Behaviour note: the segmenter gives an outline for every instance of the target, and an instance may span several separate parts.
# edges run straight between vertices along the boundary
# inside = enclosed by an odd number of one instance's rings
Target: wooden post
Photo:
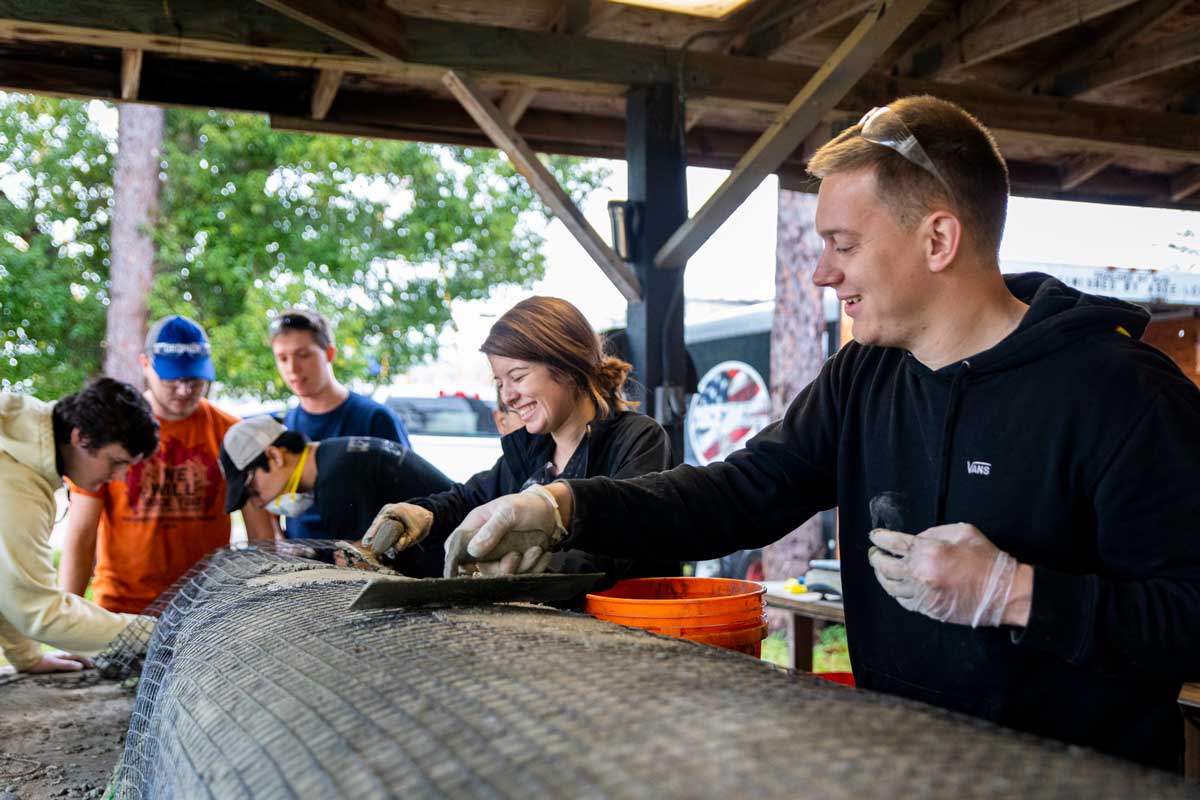
[[[121,99],[125,101],[133,101],[138,99],[140,79],[143,60],[143,51],[139,49],[125,48],[122,52],[121,83]]]
[[[655,389],[666,384],[679,400],[686,377],[686,354],[683,337],[684,300],[683,295],[684,264],[668,270],[654,269],[654,253],[687,218],[686,164],[677,91],[670,84],[655,84],[634,89],[626,101],[626,158],[628,165],[628,200],[642,204],[643,213],[640,228],[633,237],[634,267],[642,287],[642,302],[630,303],[627,315],[627,329],[636,379],[647,389],[643,411],[658,418],[670,437],[675,464],[681,463],[683,452],[683,419],[658,406]]]
[[[315,120],[321,120],[325,119],[339,90],[341,81],[344,74],[342,70],[321,69],[315,79],[311,103],[311,117]]]

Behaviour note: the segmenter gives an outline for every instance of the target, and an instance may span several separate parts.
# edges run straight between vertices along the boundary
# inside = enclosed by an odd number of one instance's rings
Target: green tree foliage
[[[100,369],[107,302],[108,238],[115,144],[103,135],[82,105],[44,98],[10,98],[0,109],[0,390],[16,386],[53,396],[77,389],[87,377]]]
[[[162,158],[161,216],[154,232],[158,250],[155,282],[148,304],[151,318],[179,312],[199,320],[211,334],[219,380],[230,389],[266,398],[286,395],[265,340],[268,318],[281,308],[292,304],[316,308],[336,322],[340,377],[354,379],[388,378],[436,353],[437,336],[450,321],[450,300],[482,298],[501,284],[528,285],[545,271],[537,220],[544,212],[522,177],[495,151],[273,131],[262,116],[169,109]],[[96,125],[93,104],[9,94],[0,101],[0,279],[0,389],[16,385],[48,398],[73,390],[100,369],[109,272],[108,233],[115,142]],[[550,165],[569,192],[579,198],[603,179],[602,172],[574,159],[551,158]]]

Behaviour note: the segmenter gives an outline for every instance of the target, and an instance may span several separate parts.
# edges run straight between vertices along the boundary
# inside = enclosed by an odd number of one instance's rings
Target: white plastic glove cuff
[[[971,628],[977,628],[981,626],[996,627],[1002,624],[1004,612],[1007,606],[1015,581],[1018,565],[1016,559],[1003,551],[998,550],[988,575],[977,607],[972,617]]]
[[[551,535],[551,544],[556,544],[564,540],[568,535],[563,522],[557,501],[552,494],[545,486],[538,484],[534,484],[522,491],[534,494],[545,500],[550,506],[554,514],[555,529]]]

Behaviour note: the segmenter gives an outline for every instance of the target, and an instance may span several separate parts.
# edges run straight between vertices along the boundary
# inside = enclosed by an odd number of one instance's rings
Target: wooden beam
[[[866,13],[875,0],[793,0],[778,11],[786,16],[764,29],[757,30],[744,37],[744,42],[732,52],[741,55],[755,57],[765,57],[791,44],[815,36],[844,21]]]
[[[577,36],[585,36],[593,33],[619,16],[631,7],[608,0],[565,0],[565,26],[559,30],[564,33]]]
[[[1194,195],[1173,202],[1168,196],[1168,180],[1162,176],[1114,169],[1103,172],[1087,183],[1070,191],[1061,190],[1061,173],[1056,166],[1008,160],[1013,196],[1146,207],[1157,207],[1200,211],[1200,196]],[[272,115],[272,127],[282,130],[413,141],[430,141],[430,127],[395,125],[375,125]],[[582,144],[565,140],[554,140],[544,150],[571,155],[620,159],[624,152],[623,140],[606,147],[598,142]],[[798,156],[779,169],[780,186],[789,190],[815,192],[820,183],[806,173]],[[689,135],[689,164],[729,169],[737,160],[695,146]],[[489,140],[476,129],[472,134],[441,133],[436,141],[465,146],[492,146]],[[550,112],[532,111],[525,123],[532,125],[536,117]]]
[[[340,70],[322,69],[318,73],[314,81],[314,86],[311,101],[311,117],[316,120],[325,119],[339,90],[344,73]]]
[[[1175,175],[1170,180],[1169,194],[1171,201],[1180,201],[1200,191],[1200,167],[1193,167]]]
[[[537,94],[535,89],[522,88],[508,92],[503,96],[499,105],[499,109],[510,125],[516,126]]]
[[[1116,11],[1132,4],[1138,0],[1052,0],[1018,8],[1010,8],[1010,12],[965,32],[958,40],[952,42],[938,68],[923,74],[933,78],[945,77],[956,70],[989,60],[1088,21]]]
[[[143,51],[139,49],[126,48],[122,50],[121,75],[121,87],[120,96],[123,101],[137,101],[143,60]]]
[[[1062,190],[1069,191],[1084,183],[1115,162],[1115,157],[1111,155],[1102,155],[1098,156],[1086,155],[1065,165],[1060,185]]]
[[[773,25],[796,4],[798,0],[755,0],[743,8],[744,13],[740,15],[736,23],[732,26],[734,31],[728,41],[722,43],[723,51],[730,54],[739,52],[745,47],[750,36]]]
[[[1053,64],[1018,87],[1022,91],[1039,91],[1046,94],[1067,95],[1074,94],[1070,87],[1079,80],[1079,73],[1116,50],[1137,35],[1156,26],[1188,4],[1191,0],[1145,0],[1118,15],[1089,46],[1069,50],[1064,58],[1060,56]]]
[[[228,12],[211,0],[171,0],[171,9],[186,36],[164,33],[161,0],[121,0],[111,17],[88,23],[116,26],[120,29],[83,28],[65,23],[57,5],[0,0],[0,39],[42,45],[76,44],[107,48],[133,47],[179,59],[321,69],[344,69],[347,73],[382,75],[395,82],[439,80],[446,68],[475,71],[484,87],[508,89],[523,87],[614,97],[623,95],[631,84],[678,79],[679,52],[663,48],[528,31],[410,18],[407,22],[412,61],[400,65],[355,53],[346,45],[255,5]],[[838,110],[850,116],[908,94],[932,94],[965,107],[1000,135],[1037,145],[1063,146],[1079,151],[1200,163],[1200,135],[1193,116],[1111,106],[1030,95],[972,85],[868,74],[853,87]],[[684,79],[690,106],[777,113],[816,72],[808,66],[695,51],[689,54]],[[35,91],[84,94],[67,74],[78,71],[55,65],[45,74],[17,68],[21,63],[12,56],[0,60],[6,87]],[[114,89],[91,89],[91,96],[112,97]],[[255,110],[273,110],[273,102]],[[215,100],[215,108],[231,104]]]
[[[1190,27],[1165,37],[1153,44],[1136,49],[1123,51],[1104,59],[1088,70],[1080,83],[1078,95],[1087,97],[1109,88],[1200,61],[1200,35],[1194,27]]]
[[[897,59],[894,71],[899,75],[918,77],[931,75],[944,67],[950,60],[949,55],[955,42],[969,30],[985,23],[1005,8],[1010,0],[966,0],[954,13],[945,17],[926,33]]]
[[[676,231],[655,256],[655,266],[661,268],[681,268],[687,261],[742,203],[767,175],[776,170],[837,105],[851,88],[927,6],[931,0],[899,0],[891,3],[881,0],[860,22],[835,51],[826,63],[782,112],[779,117],[739,162],[736,168],[695,215]]]
[[[497,147],[505,153],[547,206],[551,209],[630,303],[641,302],[641,289],[636,275],[599,236],[558,182],[502,114],[469,78],[449,70],[442,81],[445,85]]]
[[[479,127],[458,103],[435,100],[408,103],[381,103],[374,93],[343,90],[336,108],[325,121],[298,119],[285,113],[272,114],[272,126],[309,132],[327,132],[361,136],[439,142],[469,146],[493,147],[491,140],[481,134]],[[625,124],[623,118],[535,109],[530,110],[522,121],[521,136],[535,151],[616,159],[624,158],[626,141]],[[758,138],[755,134],[708,128],[700,124],[687,134],[688,165],[731,169]],[[789,168],[803,171],[802,151],[798,152],[785,163]]]
[[[626,6],[604,0],[565,0],[545,29],[550,32],[562,32],[579,36],[586,36],[596,28],[616,17]],[[538,93],[537,89],[527,88],[519,88],[507,92],[501,99],[500,108],[512,126],[516,127],[524,114]]]
[[[402,62],[407,60],[406,17],[388,6],[384,0],[357,0],[353,3],[331,3],[324,0],[258,0],[261,4],[379,59]]]

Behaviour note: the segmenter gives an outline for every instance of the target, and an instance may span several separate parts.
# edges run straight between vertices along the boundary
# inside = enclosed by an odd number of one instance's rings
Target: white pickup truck
[[[481,471],[490,469],[501,456],[500,438],[492,417],[492,404],[476,397],[455,394],[437,397],[389,397],[383,402],[403,420],[415,452],[440,469],[452,480],[462,482]]]

